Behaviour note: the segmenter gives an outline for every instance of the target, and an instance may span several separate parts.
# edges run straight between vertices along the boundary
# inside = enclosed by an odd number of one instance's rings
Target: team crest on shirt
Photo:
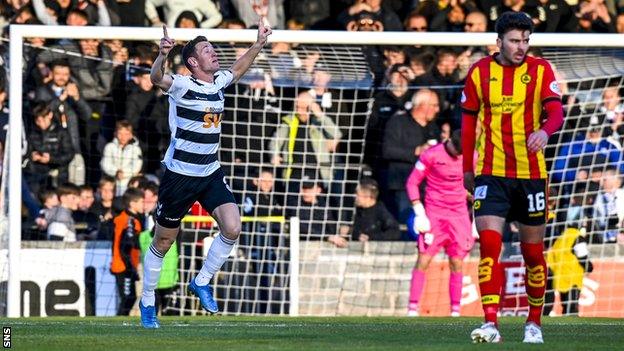
[[[529,84],[531,81],[531,77],[530,75],[525,73],[520,77],[520,81],[524,84]]]
[[[464,91],[462,91],[461,96],[461,103],[465,103],[467,99],[466,95],[465,95]]]

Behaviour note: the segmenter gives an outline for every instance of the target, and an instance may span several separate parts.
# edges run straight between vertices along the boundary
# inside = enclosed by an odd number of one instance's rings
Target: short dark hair
[[[100,188],[107,183],[111,183],[114,187],[116,185],[116,181],[114,177],[105,174],[103,175],[102,175],[100,180],[98,183],[98,188]]]
[[[129,208],[131,202],[143,199],[144,195],[144,194],[143,190],[136,188],[128,188],[124,193],[122,197],[122,201],[125,208]]]
[[[145,192],[149,190],[151,192],[154,194],[158,195],[159,185],[152,181],[147,181],[147,183],[143,184],[142,185],[140,188],[141,189]]]
[[[51,109],[48,105],[47,103],[41,102],[43,103],[39,103],[34,106],[32,111],[34,118],[47,116],[52,110]]]
[[[79,187],[80,193],[87,191],[94,192],[94,189],[89,185],[82,185],[80,186]]]
[[[128,129],[131,131],[133,131],[133,127],[131,123],[127,120],[121,120],[116,122],[116,126],[115,130],[124,129]]]
[[[50,63],[50,69],[53,69],[58,66],[59,67],[65,67],[70,68],[70,66],[67,60],[61,59],[57,59],[59,60],[55,60]]]
[[[499,38],[502,38],[508,31],[515,30],[528,31],[532,34],[535,28],[531,19],[526,13],[522,12],[517,12],[509,11],[502,14],[500,18],[496,21],[495,28]]]
[[[70,183],[66,183],[59,186],[56,191],[58,197],[60,198],[61,196],[70,195],[74,195],[78,196],[80,195],[80,191],[79,187],[74,184]]]
[[[379,187],[377,183],[374,179],[370,178],[365,178],[360,181],[360,183],[358,186],[359,190],[367,192],[371,195],[372,198],[377,199],[379,194]]]
[[[191,68],[188,64],[188,59],[195,56],[195,49],[197,44],[201,42],[206,42],[208,41],[206,37],[204,36],[197,36],[197,37],[188,42],[183,48],[182,51],[182,55],[183,61],[185,66],[190,70]]]

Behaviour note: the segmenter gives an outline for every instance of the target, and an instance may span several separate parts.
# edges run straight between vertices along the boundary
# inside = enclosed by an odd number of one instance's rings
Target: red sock
[[[538,325],[541,325],[541,316],[544,303],[544,297],[546,286],[546,276],[547,268],[545,259],[543,253],[544,247],[543,243],[527,243],[521,242],[521,250],[525,263],[526,268],[525,283],[526,290],[529,307],[529,314],[526,322],[533,322]]]
[[[497,314],[499,307],[502,279],[499,260],[502,242],[502,235],[496,231],[487,229],[480,232],[480,260],[478,273],[481,298],[486,322],[492,322],[497,324]]]

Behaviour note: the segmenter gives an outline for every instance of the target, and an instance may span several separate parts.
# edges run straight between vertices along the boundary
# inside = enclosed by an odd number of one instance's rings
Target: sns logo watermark
[[[3,348],[11,348],[12,344],[11,339],[11,327],[5,327],[7,326],[3,327]]]

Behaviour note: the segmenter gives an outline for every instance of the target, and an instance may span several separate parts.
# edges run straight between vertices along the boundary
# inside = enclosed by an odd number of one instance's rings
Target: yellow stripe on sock
[[[500,296],[498,295],[483,295],[481,299],[483,305],[492,304],[498,304],[500,301]]]
[[[530,305],[539,307],[544,305],[544,297],[536,298],[530,297],[532,296],[527,296],[527,300]]]

